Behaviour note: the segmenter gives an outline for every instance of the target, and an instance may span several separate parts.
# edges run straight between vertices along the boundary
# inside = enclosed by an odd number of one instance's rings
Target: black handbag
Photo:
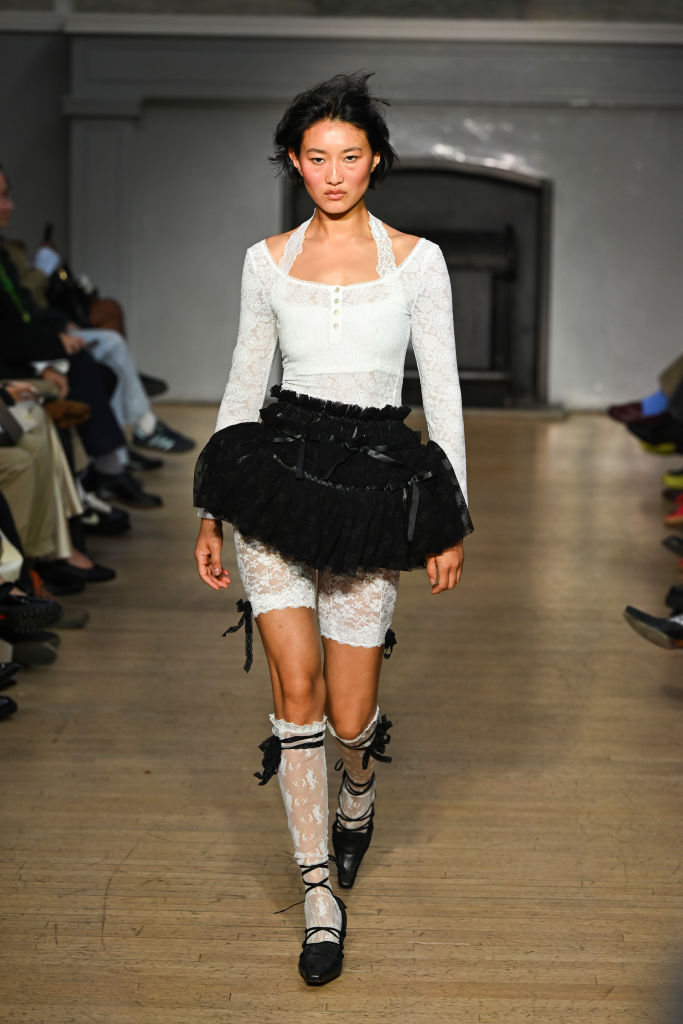
[[[85,290],[74,276],[68,264],[64,262],[52,274],[49,279],[46,294],[49,305],[63,311],[72,322],[85,329],[89,323],[90,306],[97,293],[95,291],[89,292]]]

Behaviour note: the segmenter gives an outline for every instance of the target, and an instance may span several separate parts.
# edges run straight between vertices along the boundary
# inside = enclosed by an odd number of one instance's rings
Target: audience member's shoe
[[[126,510],[113,506],[101,498],[93,491],[87,491],[81,488],[79,491],[84,510],[80,520],[86,532],[97,535],[116,536],[128,531],[131,527],[130,515]]]
[[[163,503],[161,497],[144,491],[143,487],[130,472],[124,471],[114,475],[97,473],[97,494],[106,500],[117,500],[136,508],[143,509],[159,508]]]
[[[168,385],[164,380],[140,372],[139,376],[146,393],[150,397],[156,397],[164,393],[168,390]]]
[[[45,666],[53,664],[57,658],[57,651],[55,645],[29,637],[13,642],[13,658],[23,666]]]
[[[670,649],[683,649],[683,615],[675,615],[668,618],[655,617],[631,606],[627,606],[624,612],[625,619],[632,628],[646,639],[659,646]]]
[[[678,490],[683,490],[683,468],[670,470],[663,475],[663,485],[668,488],[672,488]]]
[[[0,699],[0,720],[7,718],[18,710],[17,704],[9,697],[2,696]]]
[[[619,405],[613,405],[607,408],[607,413],[610,417],[619,422],[624,424],[632,422],[638,422],[642,420],[652,418],[644,416],[642,405],[640,401],[634,401]]]
[[[161,451],[169,453],[180,453],[189,451],[195,447],[195,441],[179,432],[172,429],[161,420],[157,420],[155,429],[150,435],[144,435],[136,427],[133,433],[133,440],[137,446]]]
[[[83,628],[89,621],[89,612],[82,608],[74,606],[61,604],[61,615],[53,624],[55,629],[76,629]],[[53,595],[38,572],[34,569],[30,573],[32,592],[35,596],[49,599],[53,599]]]
[[[0,585],[0,633],[3,637],[6,633],[21,634],[33,633],[56,622],[61,610],[59,603],[53,600],[44,599],[23,594],[11,594],[15,584],[6,582]]]
[[[665,524],[668,526],[683,526],[683,504],[678,504],[669,514],[665,516]]]
[[[145,455],[130,446],[128,449],[128,466],[131,471],[148,471],[160,468],[164,465],[163,459],[156,457],[150,457]]]
[[[640,440],[647,450],[662,454],[677,451],[683,451],[683,425],[667,412],[639,421],[626,423],[627,429]]]
[[[7,662],[0,662],[0,690],[3,690],[16,684],[16,679],[13,677],[22,670],[22,665],[16,661],[11,661]]]
[[[37,563],[37,571],[50,586],[57,586],[74,581],[79,581],[84,584],[89,583],[109,581],[116,577],[116,570],[95,563],[89,568],[83,568],[73,565],[65,560],[57,560],[53,561]]]
[[[683,499],[683,489],[665,488],[662,492],[662,496],[665,500],[677,503]]]
[[[662,541],[662,545],[679,557],[683,558],[683,537],[676,535],[671,535],[664,538]]]
[[[673,585],[669,590],[666,596],[665,601],[666,605],[672,609],[676,613],[683,613],[683,585],[679,584],[680,585]]]

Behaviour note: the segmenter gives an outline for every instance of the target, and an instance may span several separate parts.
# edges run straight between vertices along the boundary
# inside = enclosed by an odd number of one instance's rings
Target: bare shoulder
[[[282,257],[288,240],[296,229],[276,235],[270,236],[264,240],[275,262],[278,263]]]
[[[384,226],[391,241],[396,262],[398,264],[402,263],[410,254],[420,240],[420,236],[415,235],[402,232],[386,224]]]

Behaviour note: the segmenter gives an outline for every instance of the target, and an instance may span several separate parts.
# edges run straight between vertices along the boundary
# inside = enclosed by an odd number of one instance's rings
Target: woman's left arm
[[[434,245],[432,253],[428,254],[427,262],[413,307],[411,321],[411,338],[420,376],[423,405],[430,438],[441,447],[451,463],[466,502],[467,499],[466,460],[463,415],[454,336],[451,285],[447,267],[440,249]],[[464,556],[462,542],[427,559],[427,571],[433,594],[452,588],[460,581]]]

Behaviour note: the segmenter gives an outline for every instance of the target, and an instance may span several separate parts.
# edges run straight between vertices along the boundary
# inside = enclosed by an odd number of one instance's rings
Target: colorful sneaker
[[[668,526],[683,526],[683,504],[677,504],[675,509],[665,517],[665,524]]]
[[[683,490],[683,468],[670,470],[663,475],[663,483],[664,487],[679,490]]]
[[[133,433],[133,441],[137,446],[170,453],[180,453],[189,451],[195,447],[195,441],[188,437],[172,429],[161,420],[157,420],[156,428],[150,435],[144,435],[136,428]]]

